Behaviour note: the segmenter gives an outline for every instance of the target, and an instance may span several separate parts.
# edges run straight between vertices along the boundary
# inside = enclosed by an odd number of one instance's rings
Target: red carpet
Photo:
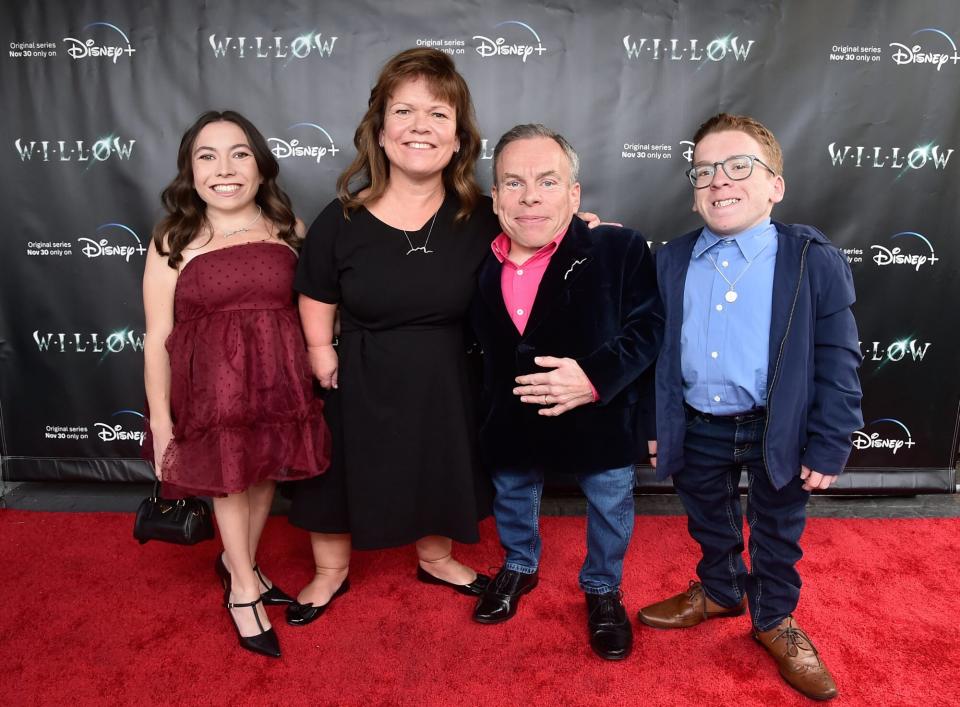
[[[541,585],[523,600],[517,616],[505,625],[484,627],[470,621],[471,599],[414,581],[414,549],[356,553],[351,574],[353,589],[316,623],[300,630],[285,625],[281,608],[270,608],[285,656],[276,662],[241,651],[228,621],[212,566],[217,547],[213,541],[190,549],[154,543],[141,547],[131,539],[132,515],[0,512],[0,698],[4,705],[200,704],[371,705],[595,704],[600,705],[787,705],[808,703],[782,683],[772,662],[748,636],[748,618],[719,620],[684,631],[660,631],[635,625],[635,650],[627,662],[607,663],[593,656],[586,642],[583,601],[575,583],[583,549],[583,518],[545,518]],[[956,657],[960,519],[906,520],[812,520],[805,537],[804,594],[797,616],[821,650],[841,689],[836,705],[957,705],[960,674]],[[696,560],[683,517],[639,517],[622,587],[632,617],[640,606],[686,586]],[[260,560],[279,585],[294,593],[313,571],[306,536],[288,526],[284,518],[270,519]],[[486,522],[482,544],[459,548],[459,558],[481,569],[499,564],[500,555],[492,523]]]

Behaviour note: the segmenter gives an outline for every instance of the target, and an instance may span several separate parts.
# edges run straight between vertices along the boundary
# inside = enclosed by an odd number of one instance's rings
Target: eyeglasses
[[[723,171],[731,180],[740,181],[749,178],[753,171],[755,161],[776,176],[776,172],[755,155],[734,155],[720,162],[696,165],[687,170],[686,174],[694,188],[699,189],[707,188],[711,185],[718,166],[722,167]]]

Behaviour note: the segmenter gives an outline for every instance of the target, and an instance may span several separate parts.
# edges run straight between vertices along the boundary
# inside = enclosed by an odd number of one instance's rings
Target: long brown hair
[[[358,155],[337,180],[337,195],[343,205],[345,217],[349,218],[349,212],[369,202],[374,202],[383,195],[389,182],[389,162],[384,151],[379,145],[379,137],[384,125],[385,108],[389,97],[401,83],[421,78],[425,80],[436,97],[451,104],[456,110],[459,151],[455,152],[442,174],[445,190],[456,193],[460,204],[456,219],[465,220],[476,206],[481,192],[475,176],[476,163],[480,155],[481,139],[468,86],[456,69],[453,60],[446,54],[433,48],[413,48],[395,55],[384,66],[370,94],[367,111],[355,132],[354,141]],[[352,189],[351,182],[359,177],[360,187]],[[369,191],[363,198],[357,194],[365,189]]]
[[[295,229],[296,220],[289,197],[277,184],[279,166],[260,131],[245,117],[232,110],[203,112],[182,136],[177,158],[177,175],[161,194],[161,200],[168,213],[155,227],[151,237],[159,255],[167,256],[168,265],[175,270],[182,259],[182,252],[206,223],[206,204],[195,191],[192,164],[192,153],[195,141],[201,130],[210,123],[225,121],[236,124],[245,134],[263,181],[255,197],[255,203],[263,210],[263,214],[277,229],[277,237],[296,248],[300,244]]]

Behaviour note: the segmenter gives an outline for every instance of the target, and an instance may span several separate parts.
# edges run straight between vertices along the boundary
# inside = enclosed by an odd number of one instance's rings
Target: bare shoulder
[[[179,274],[179,270],[170,266],[168,260],[169,251],[167,245],[167,240],[165,236],[162,240],[164,248],[167,254],[162,254],[153,242],[147,253],[142,283],[145,306],[149,312],[158,307],[163,308],[168,305],[172,306],[173,294]]]
[[[147,250],[146,259],[146,271],[149,272],[161,266],[168,267],[167,261],[170,252],[169,239],[169,233],[164,233],[158,241],[156,237],[151,237],[150,244]]]
[[[178,268],[181,272],[184,268],[192,259],[209,251],[217,249],[213,241],[213,234],[202,230],[190,242],[181,252],[182,260],[178,263]]]

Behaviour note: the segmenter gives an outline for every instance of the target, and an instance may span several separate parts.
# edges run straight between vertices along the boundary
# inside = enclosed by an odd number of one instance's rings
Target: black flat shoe
[[[274,584],[269,586],[260,571],[258,565],[254,565],[253,570],[262,586],[267,588],[261,594],[261,598],[265,605],[290,605],[295,603],[294,598],[290,596]]]
[[[516,613],[520,597],[535,588],[538,583],[538,572],[527,574],[501,568],[479,599],[473,613],[473,620],[485,624],[494,624],[506,621]]]
[[[485,590],[491,581],[489,577],[478,572],[475,580],[468,584],[462,585],[455,584],[439,578],[432,575],[418,565],[417,572],[417,579],[423,583],[448,587],[461,594],[469,596],[480,596]]]
[[[238,637],[240,646],[249,651],[270,657],[277,658],[281,657],[278,639],[273,628],[264,630],[263,626],[256,609],[256,605],[262,603],[262,599],[258,598],[254,602],[238,603],[224,602]],[[242,636],[234,617],[230,610],[236,608],[246,608],[251,607],[261,633],[251,636]]]
[[[305,626],[319,618],[333,602],[336,598],[346,593],[350,589],[349,578],[345,578],[343,582],[330,598],[327,603],[321,606],[315,606],[311,603],[302,604],[295,602],[287,606],[286,612],[286,619],[287,623],[293,626]]]

